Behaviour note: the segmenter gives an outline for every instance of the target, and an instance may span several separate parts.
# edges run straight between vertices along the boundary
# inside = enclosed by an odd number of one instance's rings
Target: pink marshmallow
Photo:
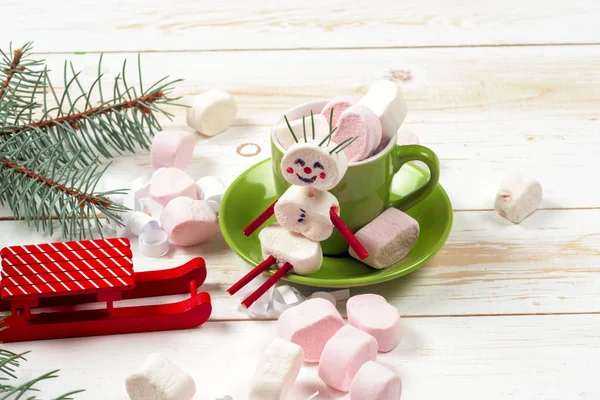
[[[370,335],[350,325],[346,325],[337,332],[326,344],[321,355],[318,368],[318,375],[325,383],[341,391],[348,392],[350,385],[356,374],[365,362],[375,360],[377,353],[377,341]]]
[[[359,370],[351,384],[350,389],[350,400],[400,400],[402,391],[402,385],[400,377],[392,370],[374,361],[368,361]]]
[[[208,203],[202,200],[196,200],[186,197],[179,197],[170,201],[163,210],[160,217],[162,228],[169,236],[171,242],[181,246],[190,246],[203,243],[214,237],[219,232],[219,226],[216,213]]]
[[[177,197],[188,197],[192,199],[197,199],[197,190],[195,181],[185,172],[176,168],[161,168],[154,173],[151,180],[150,197],[164,207],[173,199]]]
[[[279,336],[285,339],[301,346],[304,351],[304,361],[309,362],[318,362],[321,357],[323,349],[328,341],[338,330],[344,326],[344,321],[334,305],[327,300],[320,298],[314,298],[305,301],[299,305],[288,309],[282,313],[277,322],[277,331]]]
[[[351,297],[347,302],[347,310],[348,320],[351,325],[371,335],[377,340],[379,352],[389,352],[397,347],[401,338],[401,318],[399,312],[395,307],[388,303],[384,297],[374,294],[364,294]]]
[[[330,100],[324,107],[321,112],[322,115],[326,117],[328,124],[331,113],[331,109],[333,109],[332,126],[336,126],[340,116],[346,109],[350,107],[356,103],[356,99],[351,96],[339,96]]]
[[[151,158],[153,168],[171,167],[183,169],[188,165],[191,160],[196,142],[196,138],[193,133],[181,130],[166,130],[157,133],[152,140],[151,151]]]
[[[339,144],[348,139],[356,138],[353,143],[346,147],[344,151],[349,161],[360,161],[370,156],[377,149],[382,137],[382,129],[380,120],[370,109],[365,106],[357,104],[350,107],[343,112],[338,120],[336,132],[332,135],[332,141]]]
[[[406,145],[419,144],[419,140],[418,136],[411,131],[407,129],[403,128],[399,128],[397,132],[397,144],[400,145]]]
[[[393,208],[389,208],[368,224],[359,230],[355,235],[368,252],[369,256],[361,262],[377,269],[383,269],[397,262],[406,256],[415,244],[419,235],[419,225],[417,221],[408,215],[397,209]],[[349,250],[351,256],[358,259],[356,253],[351,249]]]

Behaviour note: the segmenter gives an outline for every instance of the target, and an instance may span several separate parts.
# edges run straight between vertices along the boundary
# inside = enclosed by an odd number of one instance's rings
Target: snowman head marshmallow
[[[319,145],[319,141],[298,142],[288,148],[283,157],[281,164],[281,170],[284,177],[290,184],[298,186],[308,186],[318,190],[328,191],[338,184],[346,172],[348,165],[348,161],[344,152],[339,150],[339,146],[334,143],[328,145],[324,143]]]

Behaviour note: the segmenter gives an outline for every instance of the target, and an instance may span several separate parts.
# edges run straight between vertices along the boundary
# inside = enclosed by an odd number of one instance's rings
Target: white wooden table
[[[600,194],[597,175],[600,165],[600,4],[597,0],[505,0],[497,3],[478,0],[450,0],[292,1],[106,1],[93,3],[62,0],[28,2],[4,0],[0,6],[2,46],[34,40],[38,51],[59,74],[65,57],[92,75],[100,51],[105,53],[105,72],[115,75],[125,57],[133,61],[141,51],[146,83],[167,75],[186,79],[178,88],[179,95],[190,95],[214,87],[234,93],[241,108],[235,126],[219,136],[199,139],[189,173],[197,175],[218,175],[228,183],[248,167],[269,156],[268,127],[285,109],[312,99],[326,99],[339,94],[363,94],[374,79],[387,75],[401,83],[410,109],[405,125],[440,156],[442,168],[441,181],[453,201],[455,223],[446,247],[423,268],[397,281],[352,291],[381,293],[404,315],[405,336],[400,348],[378,359],[397,368],[404,381],[404,399],[526,399],[563,400],[600,398]],[[60,367],[61,378],[42,385],[45,399],[71,388],[87,388],[81,399],[125,399],[124,378],[150,351],[161,351],[196,378],[199,399],[212,399],[229,394],[236,400],[245,400],[258,355],[275,334],[273,321],[250,320],[223,291],[247,268],[220,238],[208,244],[174,252],[162,260],[134,256],[139,270],[175,266],[198,254],[206,259],[210,270],[204,289],[210,292],[215,306],[210,321],[195,330],[5,345],[13,351],[34,350],[22,371],[23,379]],[[545,193],[542,209],[518,226],[503,220],[491,209],[500,178],[509,170],[523,170],[542,181]],[[3,209],[0,224],[0,246],[58,240],[35,232]],[[117,158],[109,171],[109,176],[129,180],[151,169],[147,153]],[[306,368],[295,388],[295,398],[302,399],[319,390],[318,399],[343,398],[318,382],[314,368]],[[240,154],[239,145],[254,143],[263,150],[251,158]],[[177,110],[177,120],[164,126],[184,126],[183,110]]]

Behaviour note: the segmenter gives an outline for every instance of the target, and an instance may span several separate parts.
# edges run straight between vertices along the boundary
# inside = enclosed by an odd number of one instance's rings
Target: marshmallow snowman
[[[335,227],[363,260],[369,254],[339,217],[339,203],[335,196],[328,192],[340,182],[348,169],[348,160],[344,151],[356,138],[348,138],[339,144],[330,141],[335,129],[331,127],[328,135],[323,138],[310,138],[305,134],[301,136],[294,133],[292,125],[286,120],[290,133],[295,143],[288,147],[281,161],[280,168],[285,180],[291,185],[279,199],[242,231],[248,237],[274,214],[278,222],[264,229],[259,236],[264,261],[227,290],[232,295],[271,266],[277,265],[280,269],[258,289],[241,303],[248,308],[290,270],[297,274],[306,275],[317,272],[321,267],[323,256],[319,242],[330,237]],[[297,139],[304,138],[304,142]]]

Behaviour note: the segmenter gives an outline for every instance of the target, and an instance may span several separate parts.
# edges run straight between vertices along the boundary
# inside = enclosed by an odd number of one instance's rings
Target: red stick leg
[[[252,222],[242,231],[246,236],[250,236],[254,232],[271,217],[274,213],[274,207],[277,202],[276,199],[269,207]]]
[[[293,267],[290,263],[286,263],[280,268],[265,282],[253,293],[245,299],[242,303],[244,307],[248,308],[257,300],[263,295],[285,275],[293,269]]]
[[[368,253],[364,246],[362,245],[335,211],[335,207],[330,208],[330,217],[332,222],[334,226],[340,233],[344,239],[355,252],[361,260],[363,260],[368,257]]]
[[[247,284],[269,268],[277,262],[273,256],[270,256],[261,263],[249,272],[237,282],[228,289],[226,290],[230,295],[234,294]]]

